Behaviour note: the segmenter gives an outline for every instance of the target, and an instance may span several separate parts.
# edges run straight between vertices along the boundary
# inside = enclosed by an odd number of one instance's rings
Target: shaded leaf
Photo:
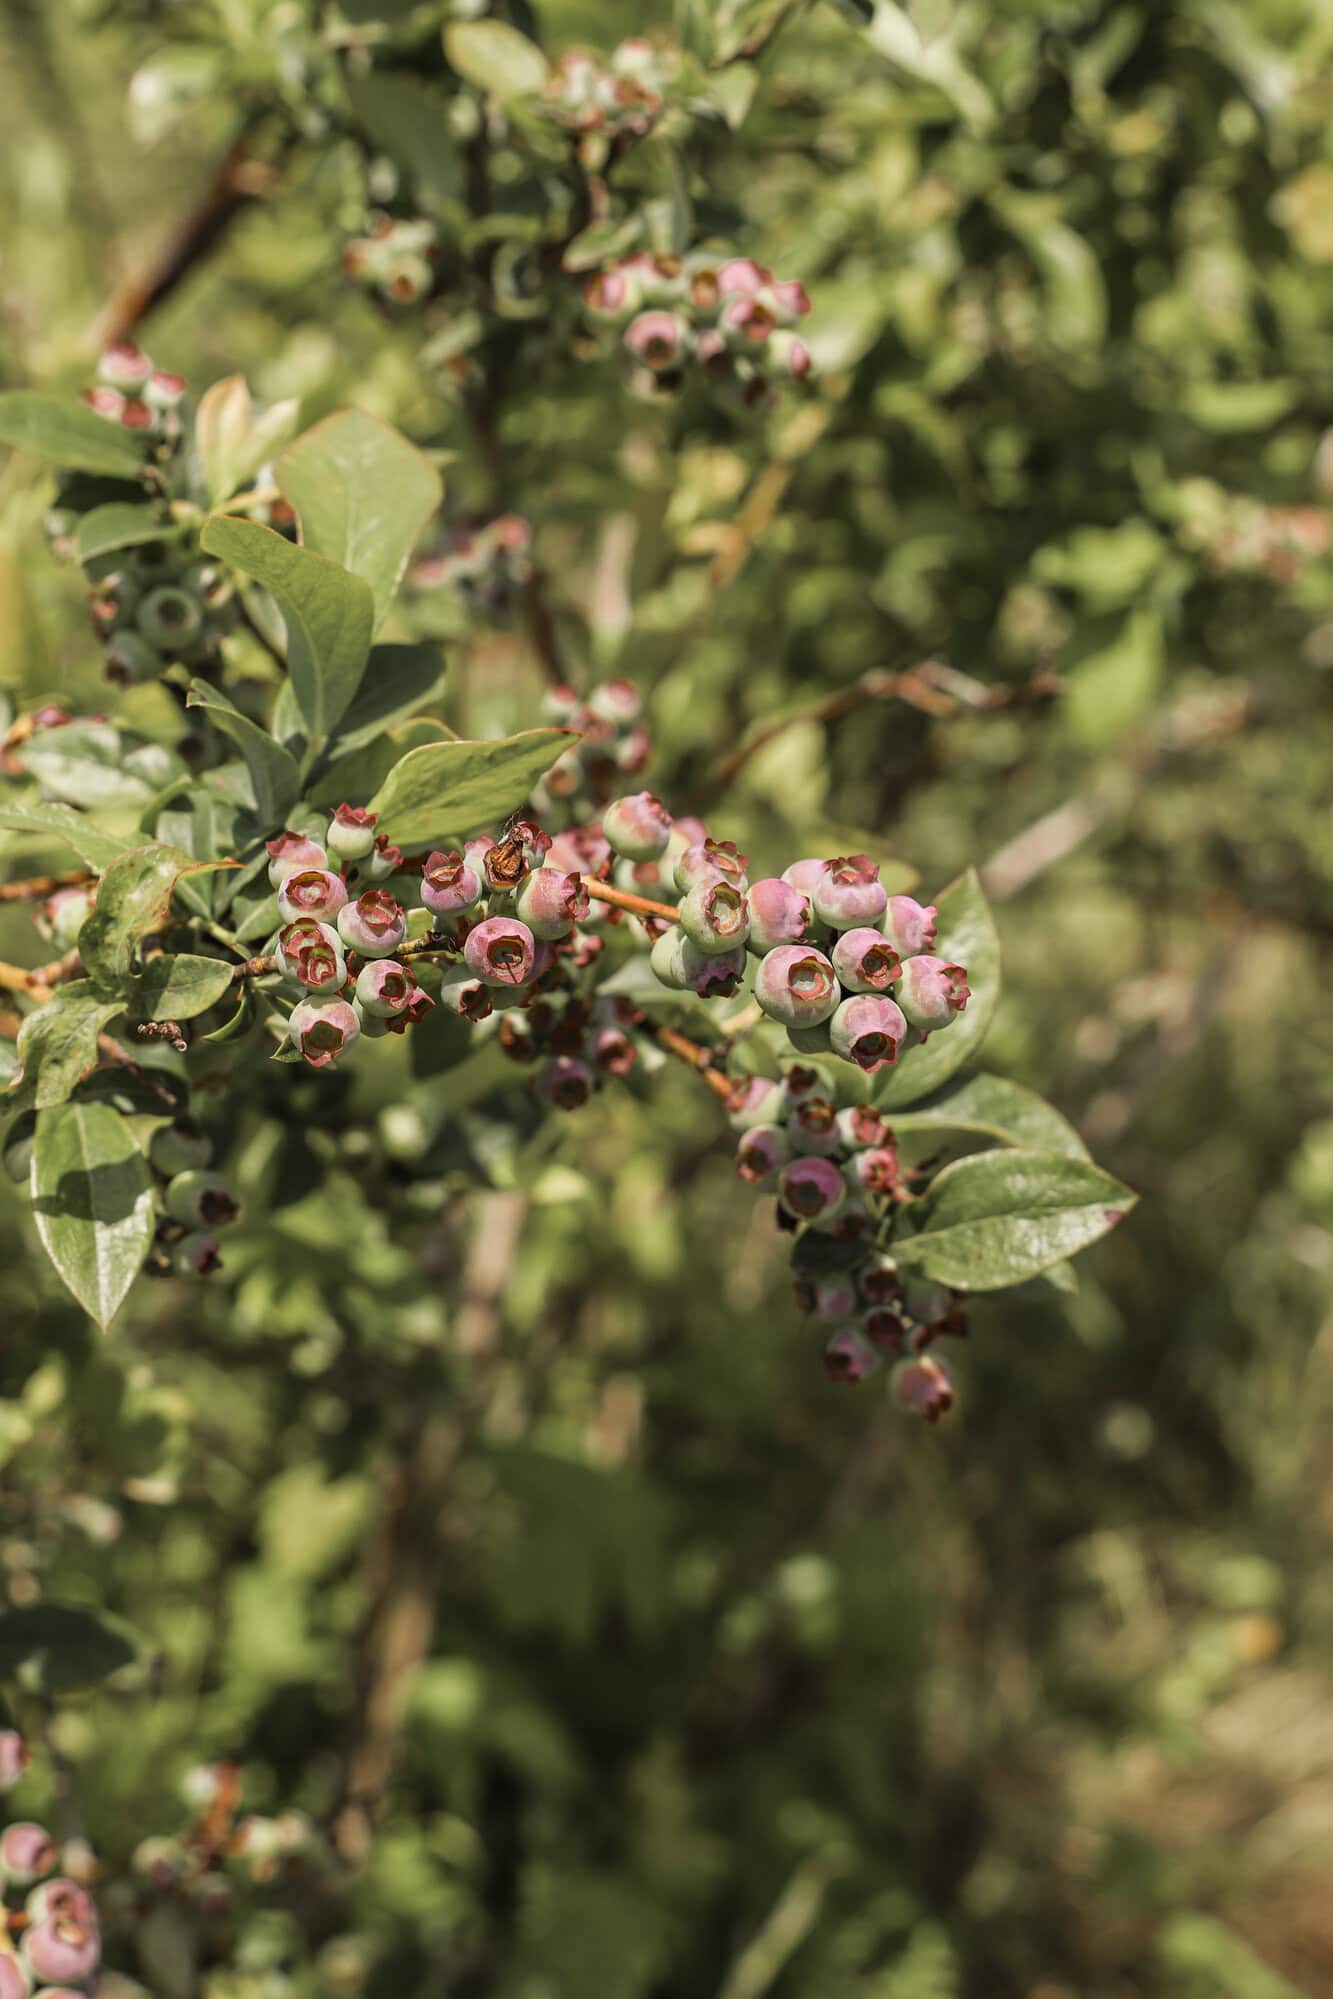
[[[219,688],[197,678],[190,683],[186,706],[205,708],[213,725],[234,742],[240,751],[250,777],[256,813],[264,830],[278,829],[300,792],[300,775],[296,759],[262,727],[235,707]]]
[[[465,184],[463,162],[449,124],[449,100],[440,91],[402,73],[371,70],[363,74],[348,72],[343,81],[355,116],[379,148],[411,177],[418,196],[463,199]]]
[[[992,916],[975,871],[970,869],[938,896],[938,938],[935,955],[966,966],[971,996],[967,1009],[946,1029],[930,1036],[925,1045],[909,1050],[887,1074],[872,1096],[875,1103],[886,1110],[909,1106],[944,1083],[970,1060],[987,1032],[998,1001],[1000,980],[1000,950]]]
[[[1005,1144],[1085,1159],[1088,1153],[1078,1133],[1066,1119],[1034,1092],[1004,1078],[982,1074],[960,1078],[904,1112],[895,1114],[893,1122],[895,1132],[967,1131],[996,1139]]]
[[[77,721],[33,734],[20,748],[23,766],[45,790],[64,802],[87,807],[124,805],[142,807],[172,778],[185,770],[180,759],[160,745],[128,745],[118,728],[106,722]]]
[[[81,517],[75,538],[78,559],[85,563],[99,556],[116,550],[179,537],[182,530],[163,520],[158,506],[110,503],[92,509]]]
[[[1060,1263],[1106,1234],[1134,1205],[1137,1197],[1111,1176],[1085,1160],[1054,1153],[1008,1150],[976,1155],[947,1166],[930,1185],[920,1205],[909,1211],[920,1232],[893,1244],[898,1263],[935,1281],[968,1291],[994,1290],[1024,1281]]]
[[[98,1064],[97,1036],[124,1007],[121,998],[109,1000],[88,981],[75,981],[61,987],[53,997],[24,1018],[17,1039],[22,1082],[30,1087],[33,1107],[43,1109],[64,1103],[76,1086]]]
[[[338,758],[320,778],[306,787],[305,802],[313,806],[334,806],[345,800],[351,802],[375,793],[397,763],[411,751],[425,745],[458,740],[448,726],[432,717],[418,716],[388,727],[362,747]]]
[[[380,814],[380,829],[392,841],[411,846],[419,845],[447,831],[465,832],[501,821],[526,801],[533,786],[573,739],[572,732],[560,729],[538,729],[491,741],[462,741],[423,746],[408,753],[391,771],[370,804]]]
[[[132,849],[110,865],[103,878],[96,905],[80,931],[78,947],[90,977],[104,985],[124,984],[130,973],[135,945],[140,937],[161,927],[168,915],[175,883],[181,876],[207,869],[231,865],[226,861],[197,862],[177,849],[156,842]]]
[[[14,1680],[48,1694],[64,1694],[91,1686],[134,1661],[135,1650],[122,1635],[87,1610],[45,1603],[0,1611],[0,1679]]]
[[[234,967],[215,958],[185,953],[165,953],[146,966],[134,985],[131,997],[133,1008],[153,1019],[189,1019],[205,1011],[224,996],[233,983]]]
[[[31,1172],[34,1217],[42,1243],[62,1280],[91,1317],[105,1330],[127,1294],[151,1246],[154,1234],[153,1182],[148,1166],[124,1119],[106,1103],[66,1103],[39,1115]]]
[[[100,416],[78,401],[26,391],[16,391],[0,395],[0,442],[35,452],[63,468],[123,477],[137,477],[142,470],[143,446],[141,435]]]

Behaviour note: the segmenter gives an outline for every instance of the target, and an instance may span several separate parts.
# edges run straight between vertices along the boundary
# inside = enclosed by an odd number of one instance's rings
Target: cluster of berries
[[[617,142],[633,141],[648,135],[662,116],[680,66],[676,49],[656,46],[641,36],[627,37],[605,58],[584,49],[567,52],[556,63],[545,87],[543,105],[556,122],[579,135],[579,158],[586,171],[601,172]]]
[[[363,233],[351,238],[345,247],[342,262],[345,273],[393,305],[413,305],[427,296],[433,286],[440,249],[439,233],[434,222],[423,215],[395,216],[378,208],[369,214]]]
[[[532,529],[528,521],[518,514],[503,514],[482,525],[454,527],[445,548],[418,561],[409,572],[409,580],[416,588],[428,590],[447,588],[457,592],[470,613],[494,614],[507,608],[530,581],[532,573],[531,552]]]
[[[97,1913],[87,1886],[93,1870],[92,1854],[84,1841],[71,1840],[62,1848],[44,1826],[32,1821],[13,1821],[0,1830],[0,1877],[4,1898],[0,1905],[0,1999],[24,1999],[38,1991],[47,1999],[79,1999],[100,1969],[101,1937]],[[16,1731],[0,1731],[0,1791],[8,1791],[20,1779],[29,1760],[23,1743]]]
[[[585,697],[566,684],[548,689],[543,705],[548,720],[579,734],[581,740],[560,757],[533,792],[533,807],[545,817],[560,809],[573,818],[603,809],[627,777],[636,775],[645,767],[652,750],[652,738],[642,718],[642,705],[637,689],[625,679],[612,679],[595,685]]]
[[[101,416],[142,436],[145,450],[144,472],[161,519],[161,537],[82,558],[93,628],[105,646],[108,678],[121,686],[155,679],[174,662],[197,668],[217,665],[221,640],[235,623],[235,587],[227,570],[201,556],[197,531],[175,520],[159,475],[180,452],[186,433],[180,406],[186,389],[183,378],[154,369],[150,357],[131,342],[109,347],[98,364],[98,381],[82,398]],[[78,560],[81,517],[104,502],[105,488],[76,474],[63,478],[45,526],[55,554]]]
[[[890,1247],[900,1206],[911,1197],[910,1176],[902,1170],[893,1132],[880,1112],[868,1105],[838,1108],[817,1068],[793,1063],[779,1080],[757,1076],[739,1084],[728,1107],[729,1121],[738,1132],[737,1173],[754,1191],[776,1193],[779,1225],[793,1234],[797,1302],[829,1330],[824,1351],[825,1370],[833,1380],[854,1382],[877,1370],[886,1358],[894,1363],[893,1392],[900,1403],[934,1421],[952,1405],[952,1383],[946,1366],[925,1351],[940,1336],[965,1333],[965,1321],[956,1296],[942,1287],[902,1278]]]
[[[222,1267],[217,1232],[239,1219],[240,1205],[229,1182],[209,1170],[213,1150],[212,1141],[189,1120],[180,1119],[157,1129],[149,1140],[148,1161],[161,1182],[159,1189],[160,1206],[153,1255],[147,1268],[155,1274],[202,1278]]]
[[[765,405],[780,380],[803,381],[811,374],[812,354],[793,327],[810,311],[810,299],[799,280],[776,280],[770,271],[747,257],[721,258],[704,250],[682,257],[637,252],[601,267],[582,288],[585,313],[590,322],[618,333],[645,386],[679,387],[692,363],[717,385],[729,388],[745,406]]]

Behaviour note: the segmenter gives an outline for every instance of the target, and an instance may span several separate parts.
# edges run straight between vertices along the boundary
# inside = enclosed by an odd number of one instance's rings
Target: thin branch
[[[103,1032],[97,1035],[97,1049],[106,1061],[123,1068],[175,1113],[181,1108],[178,1094],[141,1066],[134,1057],[108,1034]]]
[[[22,1025],[22,1017],[12,1012],[0,1012],[0,1038],[11,1041],[15,1041]]]
[[[729,1101],[735,1093],[737,1083],[713,1065],[713,1051],[694,1042],[678,1031],[667,1026],[657,1026],[653,1034],[659,1046],[695,1071],[721,1099]]]
[[[44,899],[63,887],[89,886],[95,883],[99,877],[83,868],[7,882],[0,885],[0,904],[39,900]]]
[[[590,897],[636,914],[655,917],[674,924],[679,921],[679,913],[676,907],[622,890],[604,882],[591,880],[585,876],[582,883]]]

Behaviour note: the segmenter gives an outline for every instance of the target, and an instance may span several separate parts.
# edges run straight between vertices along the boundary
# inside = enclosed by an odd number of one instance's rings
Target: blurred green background
[[[430,1660],[415,1686],[385,1831],[334,1929],[364,1939],[368,1983],[336,1987],[328,1955],[271,1916],[200,1989],[219,1999],[333,1991],[552,1999],[1274,1999],[1333,1994],[1333,1499],[1333,1024],[1326,999],[1332,921],[1333,15],[1323,0],[924,0],[916,9],[799,7],[764,52],[754,106],[737,131],[686,157],[705,229],[810,286],[817,391],[758,427],[699,402],[647,406],[557,346],[503,391],[500,470],[478,449],[412,315],[386,319],[338,268],[350,218],[341,142],[318,131],[143,331],[154,358],[198,387],[240,369],[262,397],[360,403],[447,452],[453,519],[513,508],[530,519],[572,673],[623,672],[643,685],[657,745],[648,781],[770,866],[854,834],[937,888],[975,859],[997,903],[1008,981],[988,1063],[1046,1093],[1143,1199],[1130,1224],[1080,1261],[1077,1294],[982,1304],[958,1367],[961,1405],[938,1431],[905,1423],[880,1393],[827,1386],[766,1209],[735,1181],[716,1106],[683,1071],[640,1079],[551,1130],[457,1081],[364,1063],[329,1084],[280,1070],[263,1103],[216,1102],[250,1207],[221,1287],[147,1286],[102,1344],[42,1267],[20,1202],[0,1213],[0,1556],[10,1597],[101,1605],[139,1632],[153,1665],[139,1685],[71,1708],[57,1726],[107,1861],[175,1821],[178,1779],[200,1757],[236,1757],[258,1808],[326,1808],[363,1615],[385,1565],[435,1604]],[[0,373],[8,386],[85,380],[105,299],[171,237],[249,106],[302,95],[307,6],[0,4]],[[0,468],[0,682],[17,699],[109,707],[76,576],[45,553],[43,475],[18,456]],[[448,630],[450,722],[481,735],[535,721],[543,681],[522,619],[418,599],[399,626]],[[542,0],[547,42],[610,42],[666,12]],[[430,1538],[393,1520],[395,1479],[428,1452],[440,1470]],[[857,683],[930,659],[935,714]],[[176,711],[157,687],[124,700],[139,727],[170,735]],[[21,917],[3,916],[0,953],[43,955]],[[725,760],[775,719],[785,724],[727,781]],[[370,1127],[388,1150],[372,1175],[358,1146]]]

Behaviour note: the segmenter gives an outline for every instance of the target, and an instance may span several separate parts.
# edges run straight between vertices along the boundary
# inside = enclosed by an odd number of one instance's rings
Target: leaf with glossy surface
[[[444,50],[450,65],[468,82],[502,100],[540,92],[546,84],[550,67],[538,46],[514,27],[495,19],[453,21],[444,30]]]
[[[221,691],[205,681],[192,680],[185,705],[204,708],[214,726],[231,739],[240,751],[250,777],[256,813],[263,827],[269,831],[279,828],[300,791],[300,775],[296,759],[262,727],[235,707]]]
[[[895,1241],[892,1251],[901,1265],[930,1279],[966,1291],[988,1291],[1020,1283],[1056,1265],[1102,1237],[1132,1209],[1137,1197],[1118,1181],[1088,1161],[1054,1153],[1005,1150],[967,1157],[943,1169],[910,1213],[921,1232]]]
[[[131,848],[134,842],[107,834],[87,817],[64,803],[0,804],[0,828],[33,835],[69,846],[91,870],[100,870]]]
[[[374,598],[374,628],[382,624],[418,535],[442,500],[442,479],[423,453],[390,426],[356,409],[337,412],[297,439],[283,453],[275,469],[276,483],[300,516],[303,546],[337,563],[369,584]]]
[[[129,978],[137,939],[165,924],[176,882],[184,875],[233,864],[225,860],[198,862],[174,847],[153,843],[129,850],[105,871],[95,907],[79,933],[78,947],[91,979],[105,986],[123,985]]]
[[[17,1039],[22,1083],[30,1087],[32,1105],[39,1110],[64,1103],[80,1081],[91,1072],[98,1062],[97,1037],[123,1007],[122,999],[109,999],[89,981],[74,981],[60,988],[53,997],[24,1018]]]
[[[903,1109],[942,1085],[970,1060],[985,1037],[998,1002],[1000,982],[1000,949],[993,919],[975,870],[970,869],[938,896],[938,940],[933,954],[966,967],[971,997],[965,1010],[946,1029],[932,1034],[924,1045],[911,1049],[890,1069],[873,1094],[873,1101],[882,1109]]]
[[[184,1020],[205,1012],[225,995],[234,982],[234,967],[218,959],[187,953],[164,953],[146,966],[132,988],[131,1003],[134,1010],[156,1020]]]
[[[77,1300],[104,1331],[108,1327],[133,1283],[152,1244],[155,1226],[152,1175],[124,1119],[106,1103],[66,1103],[38,1117],[31,1173],[33,1207],[38,1233],[57,1272]]]
[[[0,442],[32,451],[64,468],[131,479],[141,476],[144,451],[141,434],[121,427],[77,401],[25,391],[0,394]]]
[[[1006,1145],[1054,1153],[1077,1159],[1088,1158],[1086,1147],[1073,1125],[1035,1093],[1002,1077],[980,1074],[960,1078],[893,1118],[893,1128],[898,1133],[964,1131],[995,1139]]]
[[[215,516],[206,524],[201,537],[202,548],[251,575],[272,593],[287,622],[289,685],[307,725],[311,748],[321,747],[350,704],[358,688],[370,649],[374,612],[370,586],[327,557],[289,542],[272,529],[236,517]]]
[[[551,728],[526,731],[511,737],[488,741],[460,741],[424,746],[412,751],[394,766],[370,804],[380,816],[380,831],[399,844],[416,847],[448,832],[463,833],[496,825],[527,801],[533,786],[575,737],[572,731]]]
[[[32,1690],[54,1695],[67,1694],[95,1684],[134,1661],[134,1647],[118,1632],[88,1611],[73,1607],[44,1603],[7,1609],[0,1613],[0,1680],[16,1681]]]

